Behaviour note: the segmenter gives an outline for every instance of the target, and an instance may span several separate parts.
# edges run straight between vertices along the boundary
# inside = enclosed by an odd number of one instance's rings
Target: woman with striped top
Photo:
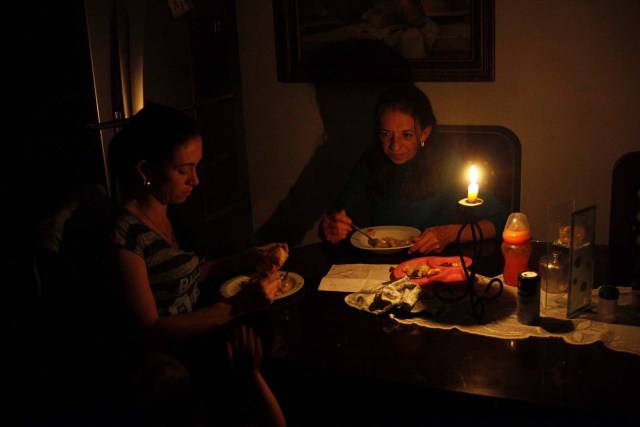
[[[110,241],[113,249],[114,281],[125,308],[135,327],[135,349],[141,357],[137,377],[145,387],[140,388],[140,401],[152,400],[151,416],[163,418],[172,413],[182,420],[187,411],[178,402],[189,401],[182,385],[190,382],[192,366],[179,359],[190,340],[194,342],[244,314],[268,307],[273,301],[280,282],[279,269],[286,256],[277,261],[272,258],[273,248],[283,249],[288,256],[287,244],[273,243],[220,260],[208,260],[198,253],[171,220],[168,207],[185,202],[199,182],[196,168],[203,155],[202,138],[193,119],[175,109],[151,102],[135,115],[114,138],[109,149],[109,165],[112,176],[118,184],[122,204],[116,216]],[[269,419],[267,425],[282,426],[285,422],[279,405],[258,369],[261,353],[254,353],[260,340],[242,327],[245,346],[227,347],[232,365],[239,366],[239,360],[252,360],[244,366],[255,383],[259,401],[257,419]],[[200,289],[213,271],[217,274],[224,269],[224,262],[238,270],[256,269],[259,273],[232,298],[216,302],[198,305]],[[205,355],[205,364],[214,362]],[[199,354],[204,348],[197,347]]]
[[[200,335],[228,322],[244,313],[263,308],[273,301],[279,282],[278,265],[272,265],[271,269],[246,286],[232,299],[214,303],[196,309],[201,286],[205,282],[212,268],[216,268],[216,260],[207,260],[193,249],[191,244],[176,230],[168,212],[168,206],[185,202],[199,182],[196,168],[202,157],[202,138],[193,119],[179,111],[160,104],[149,103],[128,122],[112,141],[109,152],[110,169],[119,186],[122,204],[114,226],[111,241],[113,248],[115,280],[126,309],[137,327],[140,338],[152,348],[158,348],[175,341]],[[239,269],[255,268],[271,247],[278,245],[288,250],[286,244],[273,243],[238,254],[233,261]]]

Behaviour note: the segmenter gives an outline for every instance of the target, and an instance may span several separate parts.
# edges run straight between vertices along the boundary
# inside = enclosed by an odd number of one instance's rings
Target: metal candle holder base
[[[450,302],[455,302],[469,296],[472,313],[477,320],[483,319],[484,313],[484,302],[498,298],[501,294],[503,290],[503,282],[497,278],[492,279],[481,290],[475,279],[482,247],[483,239],[483,235],[482,230],[473,217],[471,209],[483,204],[483,199],[478,199],[474,202],[470,202],[466,199],[461,199],[458,203],[463,207],[465,214],[465,221],[460,228],[457,234],[456,241],[456,246],[466,279],[466,285],[462,294],[455,296],[450,296],[452,293],[450,287],[443,283],[436,283],[434,287],[434,293],[436,297],[443,301]],[[460,241],[463,231],[468,225],[471,229],[472,243],[472,270],[467,266],[462,252],[462,246]],[[497,284],[497,291],[493,294],[491,291],[494,284]],[[443,294],[442,290],[446,290],[449,296]]]

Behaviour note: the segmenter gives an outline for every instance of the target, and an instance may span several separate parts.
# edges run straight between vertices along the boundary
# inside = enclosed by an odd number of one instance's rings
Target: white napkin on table
[[[378,285],[382,283],[390,280],[391,269],[396,265],[382,264],[337,264],[332,266],[328,273],[322,278],[318,289],[322,291],[353,292],[357,292],[363,289]]]

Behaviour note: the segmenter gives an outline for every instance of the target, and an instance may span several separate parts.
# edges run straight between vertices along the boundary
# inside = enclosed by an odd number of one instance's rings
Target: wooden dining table
[[[387,314],[377,315],[355,309],[345,303],[346,293],[317,290],[320,282],[334,264],[364,263],[396,265],[411,258],[405,251],[395,254],[379,255],[343,243],[339,245],[318,243],[292,248],[284,268],[305,278],[301,291],[275,302],[271,310],[260,318],[266,348],[265,375],[280,400],[291,425],[457,425],[461,423],[479,425],[501,423],[512,425],[572,425],[577,422],[600,423],[637,421],[640,414],[637,387],[640,382],[640,356],[607,348],[600,342],[584,345],[572,345],[557,337],[514,339],[495,338],[463,332],[455,328],[446,330],[399,323]],[[483,241],[481,254],[476,265],[477,273],[490,277],[501,274],[504,263],[498,241]],[[595,283],[604,283],[607,268],[606,247],[596,249]],[[534,242],[529,268],[537,269],[538,258],[548,250],[545,242]],[[457,249],[451,246],[443,255],[457,255]],[[461,247],[464,255],[471,255],[471,246]],[[452,304],[469,304],[465,299]]]

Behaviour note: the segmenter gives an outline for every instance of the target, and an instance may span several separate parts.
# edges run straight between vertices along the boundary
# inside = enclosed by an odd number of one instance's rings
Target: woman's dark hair
[[[379,126],[379,119],[384,110],[396,110],[407,114],[414,118],[421,128],[425,128],[436,124],[436,118],[434,114],[429,100],[425,93],[413,85],[403,85],[389,88],[379,97],[376,105],[375,114],[376,126]]]
[[[118,183],[125,199],[138,187],[142,185],[135,166],[143,159],[153,164],[171,158],[176,148],[184,144],[200,134],[195,120],[177,109],[157,103],[148,102],[141,110],[132,117],[114,137],[110,143],[108,157],[109,170],[113,181]]]
[[[415,123],[421,129],[431,126],[434,128],[425,143],[424,147],[419,148],[417,155],[411,162],[407,177],[402,190],[406,196],[412,199],[420,199],[432,194],[441,185],[442,170],[441,153],[437,153],[437,147],[430,144],[437,121],[429,100],[426,94],[413,85],[403,85],[388,89],[379,98],[375,108],[375,127],[379,128],[382,112],[390,110],[400,111],[413,117]],[[372,181],[371,191],[376,195],[386,196],[390,190],[395,177],[395,170],[394,165],[384,152],[376,134],[376,140],[373,146],[366,154]]]

